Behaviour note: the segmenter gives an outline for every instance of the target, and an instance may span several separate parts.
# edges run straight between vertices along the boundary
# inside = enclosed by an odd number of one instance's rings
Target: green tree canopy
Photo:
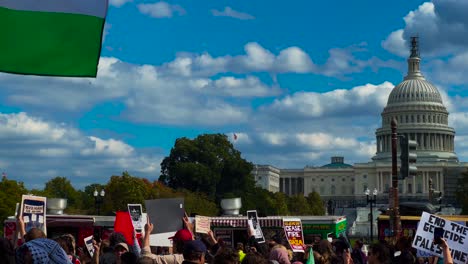
[[[49,198],[67,198],[67,207],[66,211],[69,212],[81,207],[81,196],[79,192],[73,187],[71,183],[67,178],[63,177],[56,177],[46,182],[45,187],[43,193]]]
[[[289,205],[288,203],[289,213],[292,215],[312,215],[312,210],[307,200],[304,196],[303,194],[298,194],[289,197]]]
[[[176,140],[175,145],[171,150],[170,155],[163,160],[161,164],[161,175],[159,180],[176,189],[186,189],[195,192],[201,192],[207,195],[211,199],[221,199],[228,193],[237,196],[254,187],[254,182],[251,172],[253,168],[252,164],[241,157],[241,153],[233,147],[226,135],[220,134],[203,134],[192,140],[187,138],[180,138]]]
[[[108,213],[117,211],[118,210],[124,211],[128,210],[127,204],[131,204],[133,203],[140,204],[140,203],[144,205],[144,199],[152,199],[155,197],[151,197],[152,191],[151,192],[152,186],[149,182],[139,178],[131,176],[128,172],[123,172],[121,176],[112,176],[110,180],[106,186],[105,193],[103,211]]]
[[[311,209],[311,215],[324,215],[325,213],[325,209],[323,205],[323,202],[320,196],[317,192],[310,192],[306,199]]]
[[[0,232],[3,232],[3,226],[4,220],[9,216],[15,215],[16,203],[21,203],[22,195],[28,193],[22,182],[18,182],[14,180],[10,180],[3,176],[0,182],[0,218],[1,222],[0,225],[1,227]]]

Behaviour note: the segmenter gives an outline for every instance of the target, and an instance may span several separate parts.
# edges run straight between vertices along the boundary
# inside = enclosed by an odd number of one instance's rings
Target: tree
[[[253,164],[243,159],[240,152],[233,147],[226,135],[220,134],[203,134],[192,140],[187,138],[180,138],[176,140],[175,145],[171,150],[170,155],[163,160],[161,164],[161,175],[159,180],[171,187],[177,189],[181,188],[196,192],[201,192],[207,195],[211,199],[222,199],[227,192],[237,196],[254,187],[254,182],[251,172],[253,168]]]
[[[306,215],[312,215],[312,210],[308,202],[304,196],[303,194],[296,194],[298,195],[290,196],[289,199],[288,207],[291,215],[299,215],[297,216]]]
[[[66,211],[68,212],[73,211],[81,207],[81,200],[80,193],[73,187],[71,183],[67,178],[63,177],[56,177],[46,182],[44,190],[44,194],[49,198],[67,198],[67,207]]]
[[[311,209],[311,214],[314,215],[324,215],[325,213],[325,209],[323,205],[323,202],[320,196],[317,192],[310,192],[306,199]]]
[[[97,190],[99,193],[101,190],[105,190],[105,185],[93,183],[95,184],[86,185],[83,191],[79,191],[80,197],[81,197],[82,205],[81,209],[87,214],[94,214],[96,210],[95,205],[94,191]]]
[[[16,203],[21,203],[22,195],[28,193],[24,186],[23,182],[18,182],[14,180],[9,180],[4,176],[0,182],[0,201],[2,201],[0,204],[0,219],[1,223],[0,224],[1,228],[0,232],[3,232],[3,223],[5,219],[9,216],[13,216],[15,213]]]
[[[218,215],[219,211],[219,207],[217,205],[214,201],[208,199],[208,197],[204,194],[191,192],[187,190],[183,190],[182,193],[184,197],[185,211],[186,209],[187,214],[196,213],[200,215],[209,216],[214,216]]]
[[[151,194],[152,185],[143,179],[131,176],[128,172],[123,172],[121,176],[112,176],[105,189],[106,194],[104,198],[103,208],[103,212],[107,212],[109,213],[117,210],[124,211],[128,210],[127,204],[135,203],[144,205],[144,199],[153,199],[150,194]]]
[[[468,214],[468,170],[461,174],[461,177],[458,178],[458,182],[456,191],[456,195],[457,199],[462,207],[462,211],[461,214],[464,215]]]

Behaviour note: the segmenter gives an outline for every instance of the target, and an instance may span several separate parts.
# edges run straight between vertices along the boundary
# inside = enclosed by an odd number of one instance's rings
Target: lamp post
[[[100,215],[101,204],[103,203],[103,199],[105,195],[105,192],[103,188],[99,193],[96,188],[93,194],[95,201],[95,206],[97,211],[97,215]]]
[[[369,216],[370,226],[370,242],[374,241],[373,240],[373,204],[374,206],[376,202],[376,198],[378,191],[375,187],[372,193],[373,196],[370,197],[370,190],[367,188],[366,187],[365,194],[367,198],[367,205],[371,204],[370,205],[370,212]]]

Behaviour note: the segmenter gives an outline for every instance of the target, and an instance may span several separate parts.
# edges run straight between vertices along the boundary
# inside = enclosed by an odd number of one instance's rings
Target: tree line
[[[254,177],[252,174],[253,164],[242,158],[240,154],[224,134],[203,134],[194,139],[182,138],[177,139],[170,153],[161,163],[161,174],[158,180],[153,181],[143,178],[132,176],[127,171],[118,176],[111,176],[106,184],[92,183],[80,190],[74,187],[68,178],[58,176],[46,182],[43,189],[27,189],[23,182],[2,178],[0,185],[0,216],[3,226],[3,220],[14,214],[16,203],[21,201],[22,194],[31,194],[53,198],[66,198],[68,203],[65,213],[70,214],[96,214],[94,191],[106,190],[100,210],[103,214],[112,215],[118,210],[127,210],[127,203],[141,203],[144,207],[144,200],[167,198],[184,197],[185,207],[188,214],[195,213],[208,216],[221,215],[220,200],[224,198],[242,197],[242,204],[241,213],[245,214],[246,210],[256,209],[260,215],[324,215],[324,204],[317,193],[313,192],[306,197],[301,194],[293,196],[288,196],[280,192],[274,193],[268,191],[255,185]]]

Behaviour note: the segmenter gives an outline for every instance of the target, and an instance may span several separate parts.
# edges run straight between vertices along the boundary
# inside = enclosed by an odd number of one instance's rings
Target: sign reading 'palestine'
[[[95,77],[97,73],[97,67],[100,55],[102,35],[107,11],[108,1],[104,0],[0,0],[0,34],[1,38],[0,45],[0,71],[21,74],[56,76]]]

